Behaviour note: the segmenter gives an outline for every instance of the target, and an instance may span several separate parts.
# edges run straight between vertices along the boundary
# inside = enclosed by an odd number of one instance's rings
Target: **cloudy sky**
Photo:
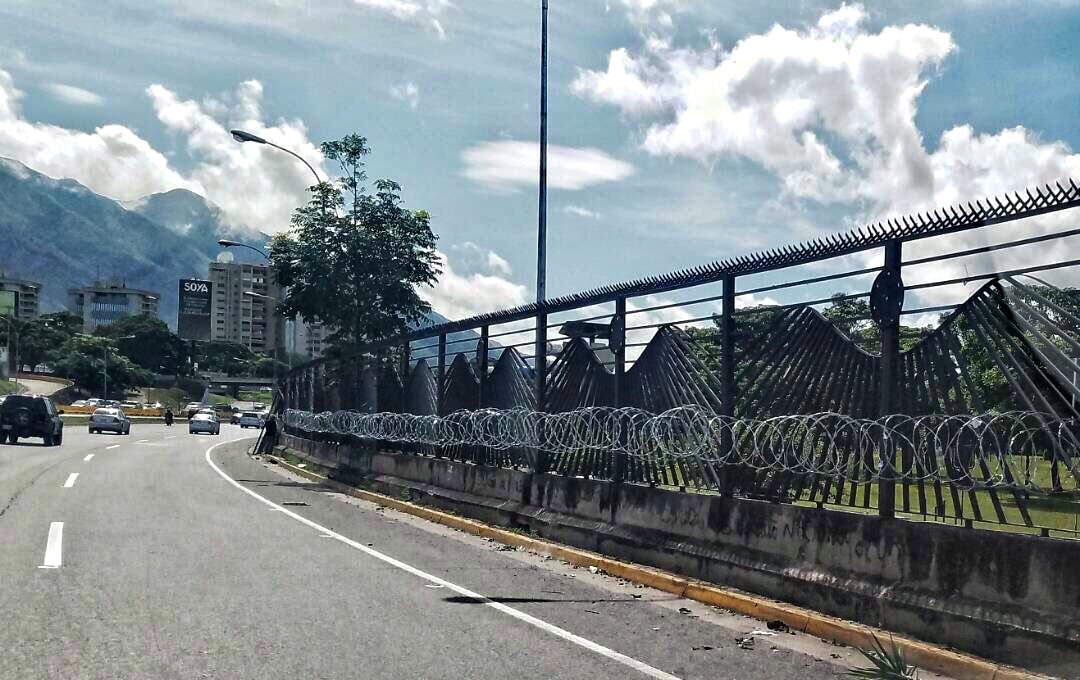
[[[1067,0],[836,3],[698,0],[551,0],[549,294],[556,295],[831,233],[871,220],[1067,177],[1080,177],[1080,47],[1080,4]],[[230,141],[228,127],[245,127],[293,149],[325,171],[317,143],[355,131],[370,138],[370,175],[399,180],[409,206],[432,211],[448,273],[432,299],[451,318],[525,302],[533,295],[535,256],[539,0],[94,0],[0,0],[0,156],[13,157],[53,177],[72,177],[103,194],[125,200],[181,186],[199,192],[221,207],[234,223],[267,231],[282,230],[309,182],[308,171],[285,155]]]

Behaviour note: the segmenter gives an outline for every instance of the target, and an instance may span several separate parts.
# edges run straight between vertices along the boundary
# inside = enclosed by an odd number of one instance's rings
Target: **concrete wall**
[[[314,442],[285,435],[285,444],[339,479],[495,523],[530,528],[550,539],[716,583],[732,586],[1036,670],[1067,677],[1080,676],[1080,542],[881,518],[868,515],[699,494],[674,492],[639,486],[491,468],[418,455],[381,453],[359,447]]]

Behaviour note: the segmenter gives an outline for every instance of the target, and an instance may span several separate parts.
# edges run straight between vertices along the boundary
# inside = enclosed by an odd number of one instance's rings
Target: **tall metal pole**
[[[539,197],[537,277],[536,293],[538,302],[542,302],[546,297],[546,217],[547,195],[547,80],[548,0],[542,0],[541,70],[540,131]]]
[[[103,399],[107,401],[108,399],[107,393],[108,379],[107,373],[108,363],[108,346],[107,341],[104,347],[104,361],[103,376],[104,386]]]

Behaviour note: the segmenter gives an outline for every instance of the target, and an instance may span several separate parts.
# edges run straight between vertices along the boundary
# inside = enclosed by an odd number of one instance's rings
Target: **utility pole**
[[[542,0],[541,72],[540,129],[539,195],[537,279],[536,294],[538,303],[542,303],[546,296],[546,224],[547,190],[547,54],[548,32],[548,0]]]

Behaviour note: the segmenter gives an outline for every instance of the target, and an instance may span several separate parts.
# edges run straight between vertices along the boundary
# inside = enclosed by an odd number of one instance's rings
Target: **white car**
[[[201,411],[192,416],[189,422],[189,434],[194,434],[198,432],[203,432],[214,435],[220,434],[220,422],[215,414]]]
[[[77,400],[73,402],[72,401],[71,406],[74,407],[84,407],[89,405],[87,401],[85,400]]]
[[[263,414],[252,411],[247,411],[240,414],[238,421],[238,423],[243,430],[249,427],[260,429],[265,425],[265,418]]]

